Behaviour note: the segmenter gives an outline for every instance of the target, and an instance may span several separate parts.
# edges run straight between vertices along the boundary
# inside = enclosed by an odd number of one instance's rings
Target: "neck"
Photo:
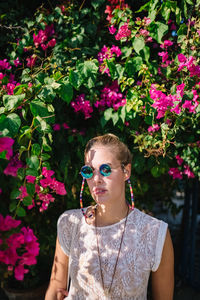
[[[99,205],[98,204],[96,213],[97,221],[97,226],[106,226],[114,224],[118,222],[127,216],[127,213],[129,213],[129,208],[128,204],[124,201],[124,202],[120,204],[120,203],[114,207],[110,207],[103,205]]]

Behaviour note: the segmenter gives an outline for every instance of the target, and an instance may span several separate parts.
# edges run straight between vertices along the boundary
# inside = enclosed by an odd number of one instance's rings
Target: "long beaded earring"
[[[85,178],[83,178],[81,187],[80,196],[80,204],[81,210],[83,214],[85,217],[86,218],[87,217],[84,211],[83,206],[82,196],[85,182]]]
[[[85,218],[90,218],[94,216],[95,215],[91,212],[87,215],[84,210],[83,206],[83,202],[82,197],[85,181],[87,179],[83,178],[81,187],[80,196],[80,204],[81,210]]]
[[[130,209],[132,209],[133,211],[134,207],[134,200],[133,191],[130,179],[128,179],[127,182],[129,185],[131,197],[131,205],[129,205]]]

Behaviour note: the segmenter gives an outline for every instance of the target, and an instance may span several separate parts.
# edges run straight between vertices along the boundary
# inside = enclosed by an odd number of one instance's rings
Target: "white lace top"
[[[147,288],[149,276],[151,271],[156,271],[160,263],[164,243],[166,235],[167,224],[142,212],[135,208],[128,216],[125,232],[117,266],[109,297],[105,295],[102,286],[101,276],[97,248],[97,243],[95,231],[95,226],[87,224],[83,215],[80,209],[66,211],[59,217],[58,224],[58,238],[62,249],[69,258],[69,266],[71,282],[69,294],[65,299],[88,300],[97,300],[95,299],[105,300],[109,299],[116,300],[147,300]],[[98,238],[104,284],[105,289],[109,289],[120,244],[125,218],[119,222],[109,226],[101,227],[97,227]]]

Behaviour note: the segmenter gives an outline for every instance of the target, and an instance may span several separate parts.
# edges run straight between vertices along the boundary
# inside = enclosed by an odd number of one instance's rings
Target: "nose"
[[[103,177],[100,172],[99,170],[94,170],[93,173],[94,171],[93,176],[93,180],[96,182],[101,182],[102,181],[102,177]]]

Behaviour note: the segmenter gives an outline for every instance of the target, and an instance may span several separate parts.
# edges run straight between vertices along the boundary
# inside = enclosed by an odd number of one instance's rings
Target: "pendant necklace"
[[[117,266],[120,253],[122,244],[125,231],[128,216],[129,210],[129,206],[128,208],[125,221],[124,224],[124,226],[122,234],[119,248],[115,264],[111,281],[109,288],[105,289],[103,276],[101,260],[100,256],[99,243],[98,237],[97,234],[97,209],[95,209],[95,229],[97,245],[97,249],[99,261],[100,270],[102,285],[105,296],[109,296],[112,286],[114,278],[116,271]]]

